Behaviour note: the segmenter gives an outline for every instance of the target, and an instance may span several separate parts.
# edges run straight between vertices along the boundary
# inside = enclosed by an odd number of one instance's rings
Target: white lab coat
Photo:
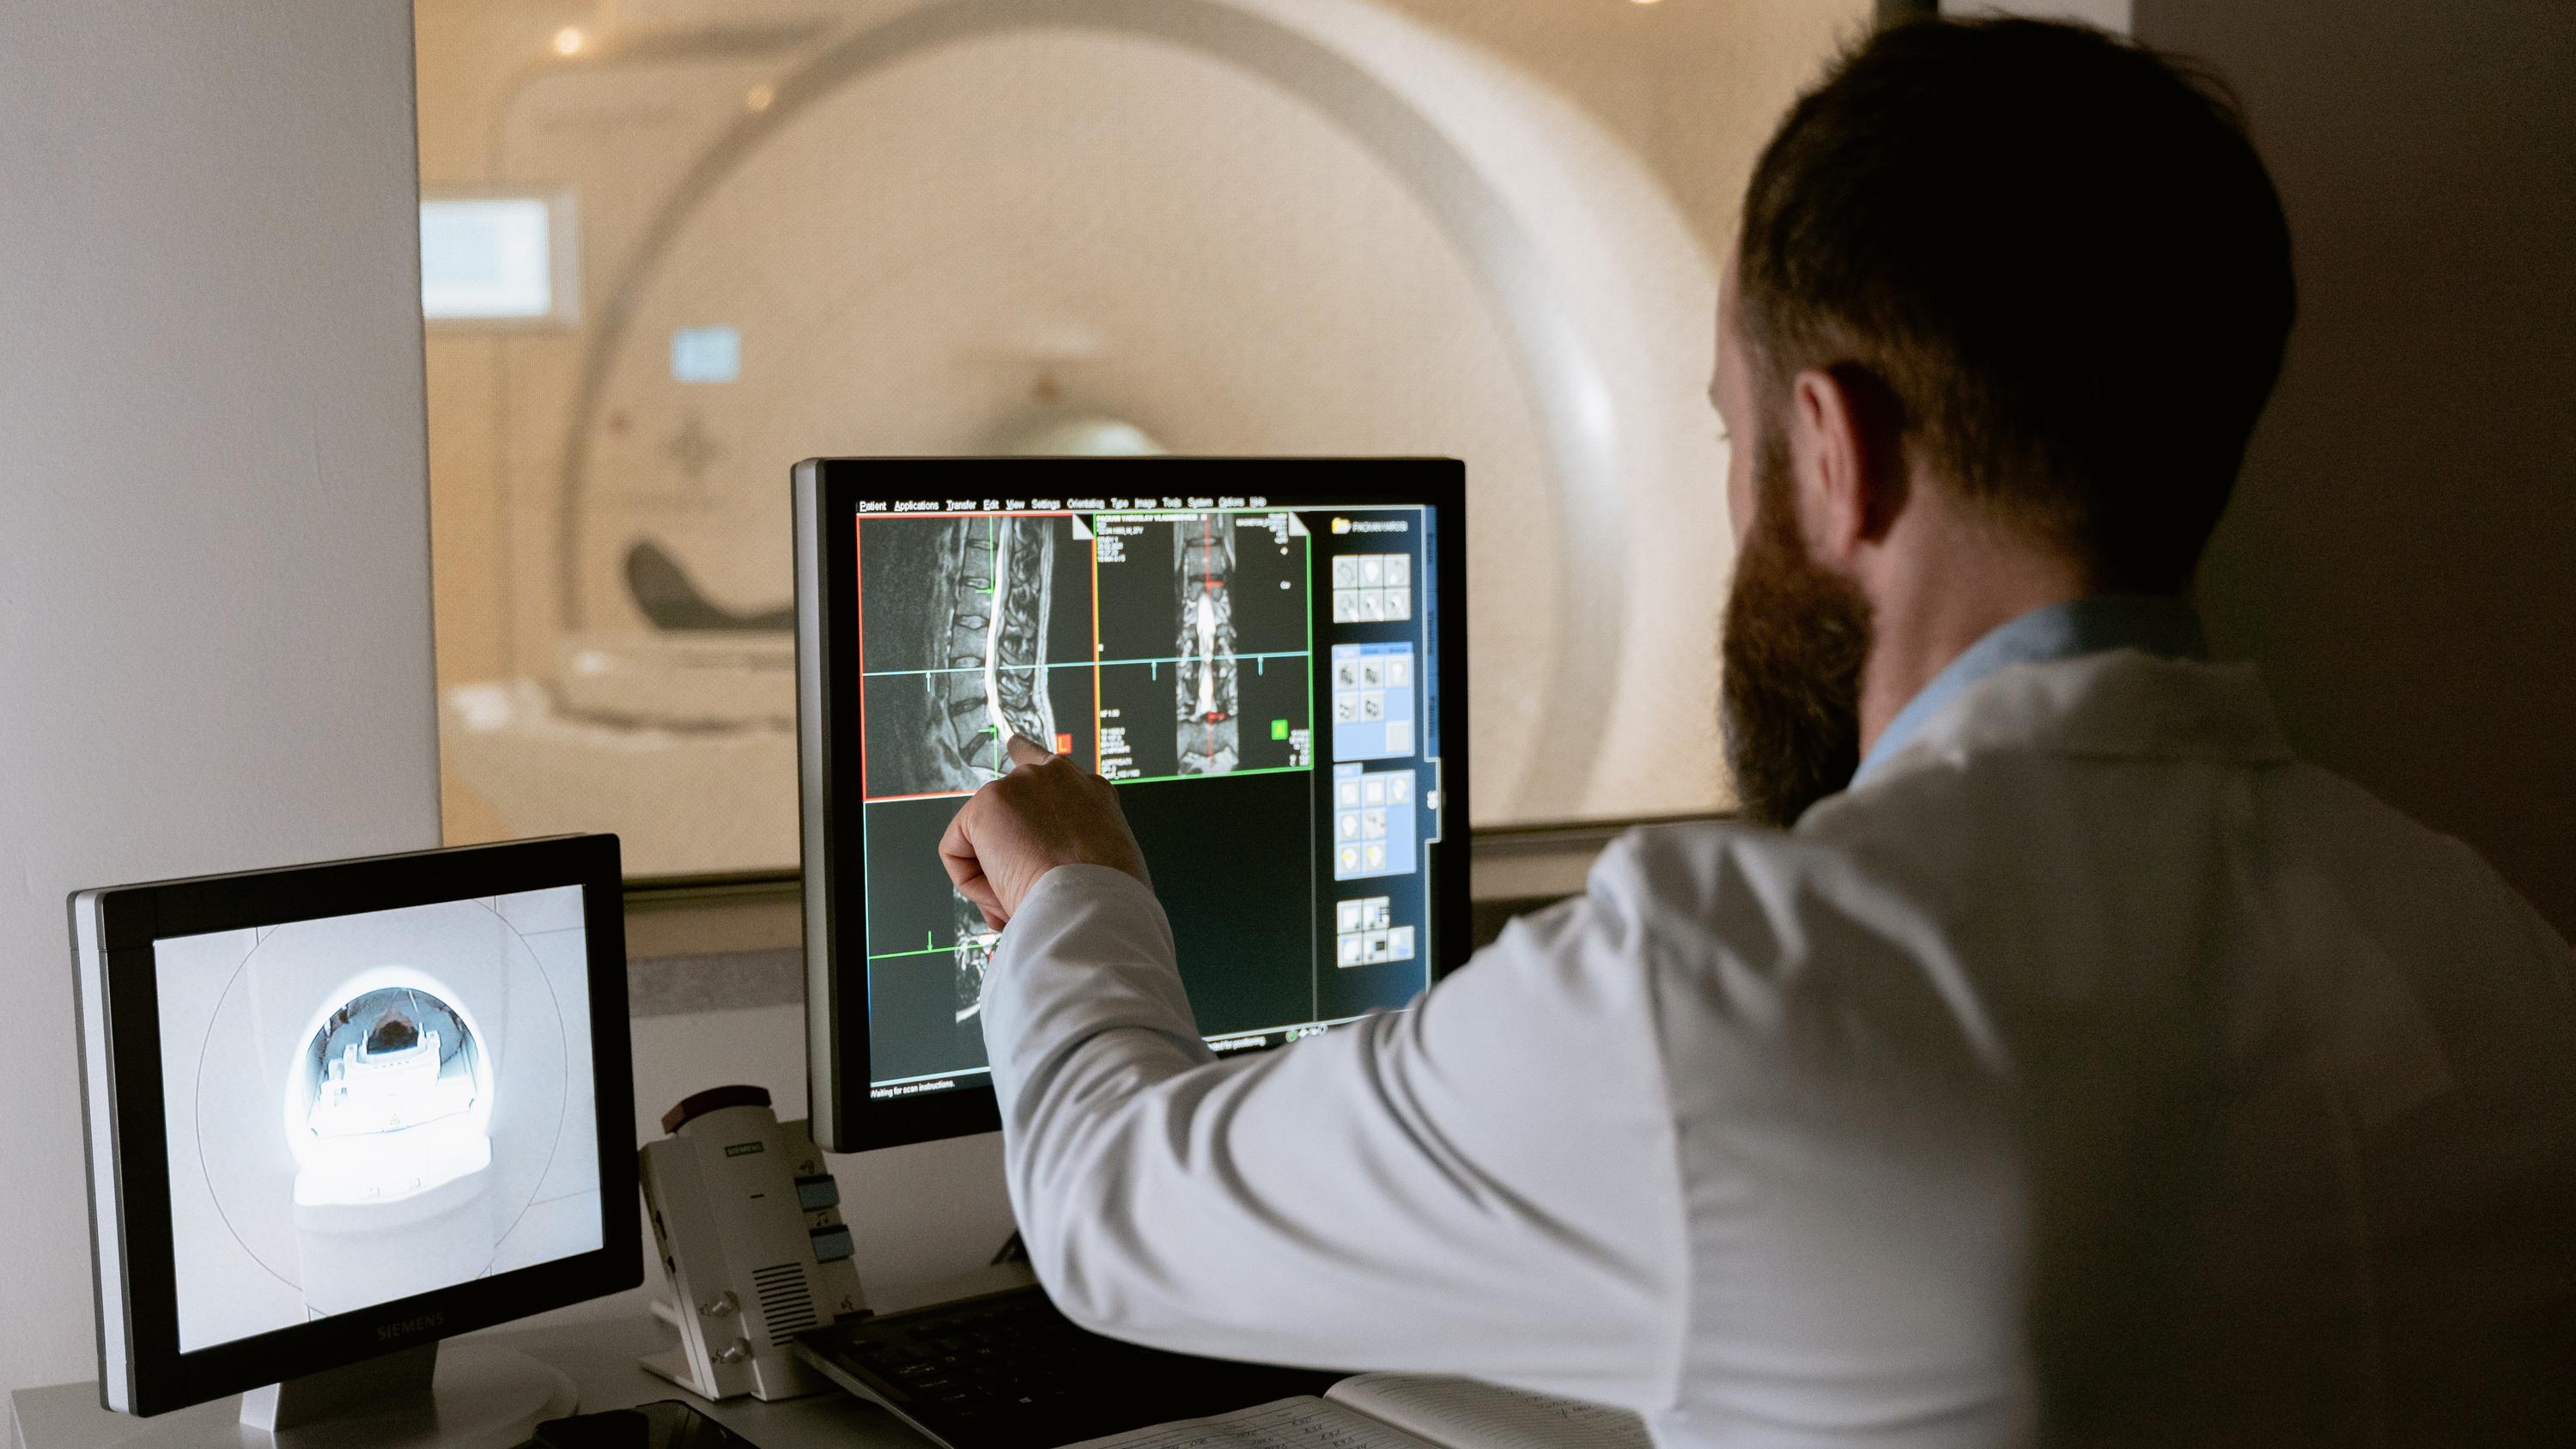
[[[2568,946],[2468,851],[2289,755],[2253,671],[2121,652],[2006,669],[1968,688],[1858,785],[1783,834],[1722,825],[1639,830],[1604,853],[1585,895],[1521,922],[1419,1004],[1270,1054],[1216,1062],[1197,1040],[1160,908],[1132,879],[1094,866],[1050,872],[1003,935],[983,1008],[1016,1212],[1043,1282],[1069,1315],[1102,1331],[1181,1350],[1324,1366],[1465,1373],[1637,1408],[1665,1445],[2258,1445],[2576,1444],[2576,1000]]]

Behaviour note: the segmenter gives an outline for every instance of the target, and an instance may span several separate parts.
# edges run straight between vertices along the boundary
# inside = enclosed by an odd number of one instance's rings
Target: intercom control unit
[[[644,1147],[639,1155],[641,1187],[673,1301],[655,1309],[680,1332],[678,1346],[642,1357],[642,1365],[711,1401],[746,1394],[766,1401],[817,1392],[831,1385],[796,1358],[792,1348],[797,1334],[867,1312],[856,1268],[851,1230],[840,1215],[838,1186],[802,1120],[778,1121],[766,1089],[728,1085],[697,1093],[681,1101],[662,1120],[668,1136]]]

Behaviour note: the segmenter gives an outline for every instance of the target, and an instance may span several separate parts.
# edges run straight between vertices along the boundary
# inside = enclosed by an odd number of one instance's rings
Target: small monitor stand
[[[495,1346],[435,1341],[376,1359],[248,1391],[241,1397],[240,1424],[253,1444],[262,1431],[280,1446],[439,1446],[444,1449],[489,1445],[504,1449],[526,1442],[539,1422],[574,1412],[578,1395],[569,1377],[523,1353]]]
[[[510,1449],[529,1440],[537,1423],[576,1412],[577,1388],[565,1374],[518,1350],[466,1340],[427,1343],[382,1357],[248,1391],[235,1400],[221,1399],[143,1420],[85,1403],[73,1414],[22,1415],[17,1426],[20,1449],[86,1449],[112,1443],[120,1449],[176,1449],[214,1444],[251,1449]]]

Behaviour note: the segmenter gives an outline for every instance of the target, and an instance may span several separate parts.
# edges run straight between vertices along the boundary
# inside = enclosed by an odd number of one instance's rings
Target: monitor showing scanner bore
[[[1200,1030],[1217,1052],[1264,1049],[1411,1001],[1466,953],[1462,467],[1452,460],[1116,459],[818,460],[797,468],[799,674],[812,1119],[817,1142],[845,1152],[996,1128],[980,1015],[983,979],[999,938],[949,883],[935,845],[966,796],[1010,768],[1003,742],[1018,733],[1114,782],[1168,915]]]
[[[288,1383],[479,1327],[622,1289],[640,1281],[618,854],[614,837],[586,835],[84,891],[70,901],[84,1053],[104,1404],[147,1415],[248,1388]]]

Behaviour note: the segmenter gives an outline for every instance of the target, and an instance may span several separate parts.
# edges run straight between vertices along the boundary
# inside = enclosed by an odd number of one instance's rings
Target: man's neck
[[[1904,707],[1949,665],[1991,631],[2031,611],[2085,596],[2089,591],[2080,570],[2063,559],[2022,548],[1979,548],[1921,560],[1914,568],[1890,567],[1873,594],[1873,637],[1870,655],[1863,666],[1859,704],[1861,753],[1866,756]]]

